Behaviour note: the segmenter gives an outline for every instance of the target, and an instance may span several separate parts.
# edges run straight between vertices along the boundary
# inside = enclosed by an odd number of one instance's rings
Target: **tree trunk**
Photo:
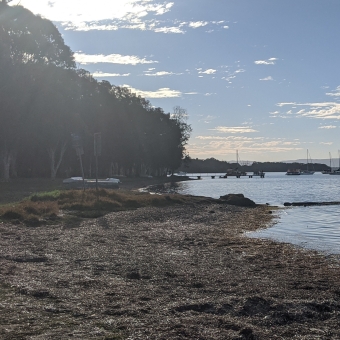
[[[12,152],[10,167],[10,177],[15,178],[17,178],[18,177],[17,172],[16,159],[17,161],[17,154],[16,152]]]
[[[5,181],[9,181],[10,177],[10,168],[14,154],[14,152],[12,151],[5,150],[2,152],[3,170],[3,178]]]
[[[61,164],[66,148],[67,142],[63,142],[60,148],[59,156],[57,160],[56,157],[56,155],[59,144],[59,141],[56,145],[56,146],[48,148],[47,151],[49,155],[50,161],[51,179],[54,180],[55,180],[57,172]]]

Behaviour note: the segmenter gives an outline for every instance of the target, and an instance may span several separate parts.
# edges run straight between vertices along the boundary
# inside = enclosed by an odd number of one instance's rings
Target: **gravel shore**
[[[202,198],[202,202],[163,208],[152,207],[113,213],[97,219],[86,220],[79,225],[60,225],[32,227],[0,223],[0,339],[7,339],[236,339],[340,339],[340,270],[338,262],[315,252],[295,248],[290,245],[245,237],[244,232],[263,228],[275,221],[269,207],[243,208],[212,201]]]

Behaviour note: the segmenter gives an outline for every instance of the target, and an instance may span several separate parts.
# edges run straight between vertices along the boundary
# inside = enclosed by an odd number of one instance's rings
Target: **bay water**
[[[219,178],[220,174],[186,174],[197,180],[197,176],[201,176],[201,180],[179,182],[168,188],[168,190],[184,194],[217,198],[227,194],[242,194],[259,204],[267,204],[282,207],[285,202],[325,202],[340,201],[340,176],[335,176],[318,173],[311,175],[288,176],[283,173],[266,173],[265,178],[256,177],[250,178],[246,176],[239,178],[233,177]],[[269,238],[324,252],[328,254],[340,254],[340,205],[328,205],[324,206],[288,207],[278,211],[276,222],[273,226],[253,233],[248,233],[249,237]],[[210,176],[215,176],[214,180]]]

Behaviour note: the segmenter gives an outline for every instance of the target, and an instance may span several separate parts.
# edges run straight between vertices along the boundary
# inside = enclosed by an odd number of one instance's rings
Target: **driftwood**
[[[317,206],[334,205],[340,205],[340,202],[338,201],[335,201],[331,202],[291,202],[286,202],[285,201],[284,206]]]

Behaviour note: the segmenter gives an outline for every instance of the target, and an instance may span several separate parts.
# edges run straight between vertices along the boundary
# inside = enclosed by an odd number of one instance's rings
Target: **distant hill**
[[[314,163],[321,164],[325,164],[329,166],[330,160],[328,159],[312,159],[313,164]],[[298,159],[296,160],[287,160],[281,161],[284,163],[301,163],[306,164],[306,159]],[[338,159],[333,159],[332,162],[332,167],[336,167],[340,164],[339,163]]]
[[[307,168],[306,160],[300,160],[280,162],[247,162],[247,165],[242,165],[235,162],[231,163],[224,161],[220,161],[213,158],[203,160],[199,159],[190,159],[184,162],[178,170],[181,171],[191,173],[223,173],[227,171],[227,169],[236,169],[247,172],[259,171],[270,172],[285,172],[289,169],[297,169],[306,170]],[[318,163],[314,162],[309,164],[308,168],[311,170],[317,171],[330,170],[329,166],[325,163]],[[337,167],[338,166],[334,164]]]

